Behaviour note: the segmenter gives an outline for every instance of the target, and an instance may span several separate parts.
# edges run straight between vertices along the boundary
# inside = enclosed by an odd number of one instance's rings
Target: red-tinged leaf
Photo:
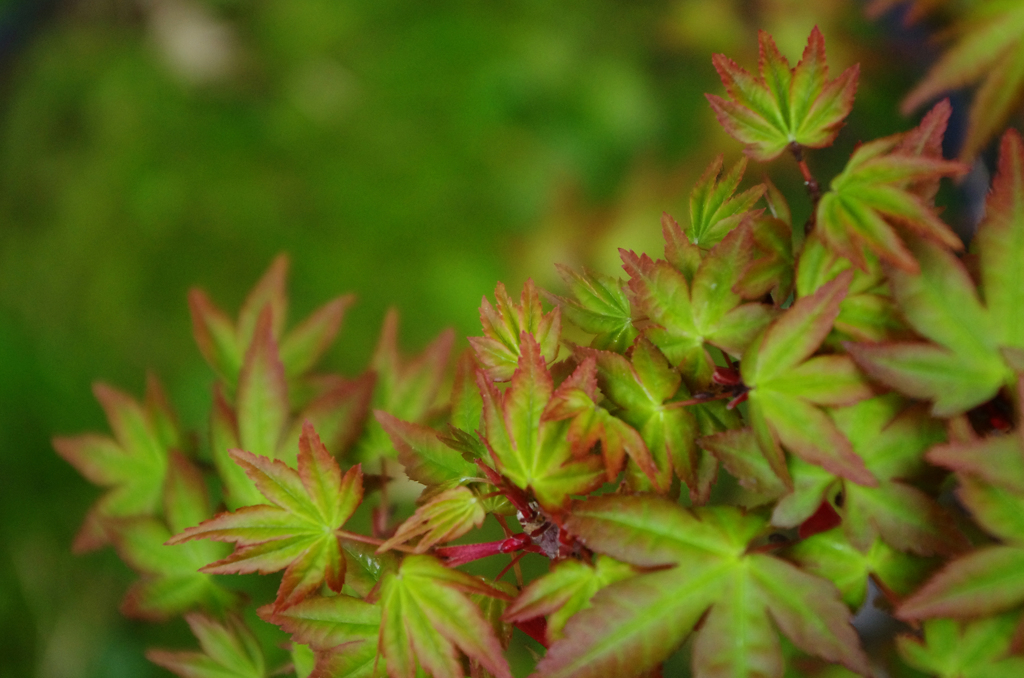
[[[930,674],[945,676],[1012,678],[1024,672],[1024,658],[1015,655],[1013,643],[1019,620],[1019,614],[1005,614],[1000,616],[965,622],[947,619],[931,620],[923,624],[923,639],[901,634],[897,639],[897,644],[902,657],[910,666]]]
[[[476,371],[478,367],[474,359],[472,350],[467,349],[462,354],[457,363],[450,401],[450,426],[465,431],[475,431],[480,428],[482,416],[482,399],[476,385],[475,379]]]
[[[445,330],[419,354],[410,358],[403,357],[397,348],[398,313],[391,309],[386,316],[379,341],[371,362],[371,368],[376,374],[376,384],[370,406],[374,411],[382,410],[404,421],[425,423],[439,410],[438,396],[454,340],[454,331]],[[356,447],[355,458],[366,461],[395,456],[396,451],[384,430],[374,421],[370,421]]]
[[[164,515],[168,526],[174,534],[196,525],[210,515],[210,507],[206,484],[201,471],[181,453],[172,450],[169,459],[169,463],[165,480],[163,496]]]
[[[665,259],[674,267],[683,274],[689,284],[692,280],[703,257],[703,252],[699,246],[690,242],[689,238],[674,218],[667,213],[662,214],[662,232],[665,243]]]
[[[968,168],[960,163],[912,153],[900,146],[902,135],[896,135],[864,144],[853,153],[844,171],[831,181],[831,190],[823,195],[818,205],[816,221],[821,239],[833,251],[847,258],[864,271],[868,268],[861,248],[866,248],[885,261],[913,275],[919,270],[917,261],[893,227],[894,223],[916,234],[927,237],[952,249],[962,249],[963,245],[958,236],[939,218],[930,203],[912,190],[943,176],[958,176],[966,173]]]
[[[977,524],[987,532],[1010,544],[1024,547],[1024,496],[1006,489],[1000,484],[989,484],[966,475],[960,475],[957,494],[963,504],[971,514]]]
[[[990,484],[998,485],[1018,494],[1024,495],[1024,451],[1021,439],[1019,435],[993,436],[969,442],[955,442],[933,447],[926,453],[926,458],[930,463],[978,478]]]
[[[342,594],[328,597],[313,596],[281,611],[270,605],[259,608],[258,613],[267,621],[277,625],[293,636],[293,640],[310,646],[315,650],[322,651],[349,644],[371,644],[376,655],[377,638],[381,624],[382,614],[380,606],[349,595]]]
[[[573,295],[574,300],[547,294],[549,301],[558,305],[563,316],[576,326],[588,333],[595,335],[590,345],[595,348],[623,352],[631,345],[637,334],[631,315],[630,307],[623,282],[615,278],[583,269],[582,273],[576,273],[567,267],[555,264],[559,273]]]
[[[275,342],[280,341],[287,318],[287,306],[286,281],[290,263],[286,254],[279,254],[273,261],[267,270],[249,293],[240,310],[237,327],[237,335],[240,346],[249,346],[256,332],[265,309],[269,308],[271,333]]]
[[[957,27],[958,42],[939,59],[922,82],[917,85],[903,101],[902,109],[908,113],[927,101],[948,90],[959,89],[978,80],[981,84],[970,111],[967,136],[960,157],[967,161],[972,160],[1004,124],[1014,106],[1019,103],[1024,86],[1024,70],[1021,65],[1024,58],[1024,11],[1014,3],[981,4],[966,16],[966,20]]]
[[[949,119],[952,111],[952,107],[948,98],[939,102],[923,117],[921,122],[918,126],[903,135],[896,149],[897,153],[905,153],[930,158],[943,159],[942,146]],[[939,189],[939,178],[935,177],[910,185],[907,190],[920,196],[927,202],[933,201]]]
[[[478,360],[492,380],[503,381],[510,379],[518,364],[521,353],[522,334],[529,334],[540,347],[546,365],[552,363],[557,355],[561,322],[560,309],[556,307],[546,314],[542,310],[540,298],[531,279],[524,285],[519,305],[513,302],[502,283],[498,283],[495,292],[496,306],[492,306],[486,297],[481,301],[480,314],[484,336],[468,338]]]
[[[772,38],[762,30],[759,34],[759,77],[755,77],[722,55],[715,55],[713,62],[732,101],[708,94],[708,99],[720,123],[729,134],[746,145],[745,153],[753,159],[767,161],[777,157],[793,144],[819,149],[831,144],[852,107],[859,71],[858,65],[851,67],[834,80],[828,80],[824,40],[816,26],[812,31],[800,62],[792,70],[788,62],[779,52]]]
[[[1024,320],[1020,311],[1024,306],[1024,141],[1016,130],[1010,129],[1001,140],[998,170],[986,204],[986,215],[971,246],[979,253],[981,274],[981,292],[990,314],[999,346],[1024,348]]]
[[[730,430],[701,438],[697,441],[702,448],[711,452],[738,481],[740,485],[746,492],[737,503],[746,508],[751,508],[777,499],[788,491],[785,483],[775,474],[761,450],[750,427],[737,430]]]
[[[563,638],[553,643],[546,657],[538,665],[538,676],[570,677],[641,674],[653,669],[687,639],[699,618],[706,618],[694,639],[694,670],[697,675],[754,675],[779,678],[785,666],[772,623],[802,649],[866,674],[866,658],[859,649],[849,615],[832,586],[780,560],[750,551],[751,541],[765,530],[765,519],[726,506],[689,511],[667,500],[610,495],[576,504],[565,527],[590,548],[639,566],[659,568],[604,587],[591,599],[591,606],[568,620]]]
[[[476,661],[498,678],[512,678],[500,642],[476,605],[465,595],[468,590],[502,598],[508,595],[468,575],[445,567],[437,560],[428,556],[409,556],[403,562],[398,573],[386,576],[381,587],[382,618],[379,644],[392,678],[413,678],[418,666],[436,678],[460,678],[463,674],[457,650]]]
[[[478,528],[482,525],[486,512],[483,504],[475,493],[466,487],[455,487],[433,496],[424,504],[418,508],[414,514],[400,525],[394,535],[380,546],[378,551],[383,552],[416,538],[420,538],[413,550],[417,553],[424,553],[436,544],[449,542],[463,535],[474,527]]]
[[[325,581],[334,591],[339,591],[344,580],[345,564],[335,532],[349,519],[362,498],[362,474],[359,466],[353,467],[343,476],[334,460],[323,446],[312,427],[308,426],[304,431],[298,456],[298,472],[279,461],[237,450],[232,455],[270,504],[244,507],[232,513],[223,513],[175,536],[168,544],[179,544],[196,538],[234,542],[237,548],[231,556],[203,568],[204,572],[226,574],[258,571],[264,573],[286,569],[274,606],[282,608],[300,601]]]
[[[943,248],[927,241],[917,241],[912,248],[921,268],[920,276],[896,270],[890,272],[893,293],[911,326],[920,334],[935,343],[906,342],[875,344],[847,344],[847,350],[869,375],[907,395],[933,401],[932,412],[934,416],[946,417],[963,412],[992,398],[1001,386],[1012,377],[997,346],[997,335],[993,326],[992,316],[979,302],[969,275],[959,260]]]
[[[372,372],[368,372],[354,379],[339,379],[324,392],[311,401],[298,415],[281,445],[282,454],[293,449],[297,449],[304,422],[309,421],[319,433],[329,449],[336,450],[337,456],[343,456],[356,441],[364,428],[377,376]]]
[[[921,588],[897,608],[896,615],[899,619],[910,620],[943,617],[965,618],[993,614],[1014,608],[1024,601],[1024,549],[1013,546],[991,546],[981,548],[948,564]]]
[[[800,524],[798,534],[801,539],[806,539],[815,535],[832,529],[838,526],[842,523],[842,519],[832,506],[828,501],[823,501],[812,515]]]
[[[287,375],[291,378],[307,373],[316,363],[333,342],[340,328],[345,312],[355,299],[354,295],[350,294],[332,300],[313,313],[287,334],[280,343],[280,357]]]
[[[186,450],[186,443],[176,416],[170,404],[165,391],[157,376],[149,370],[146,377],[146,384],[145,397],[143,403],[145,414],[162,446],[166,449],[184,451]]]
[[[266,678],[267,674],[261,646],[256,638],[240,618],[232,615],[222,622],[201,614],[189,614],[185,618],[200,643],[202,652],[186,652],[152,649],[145,652],[148,660],[184,678]]]
[[[738,282],[732,287],[735,293],[746,299],[756,299],[770,293],[776,304],[780,305],[788,299],[793,290],[795,264],[792,247],[792,230],[788,222],[778,218],[763,216],[752,220],[751,228],[754,245],[754,252],[743,270]]]
[[[74,548],[78,553],[105,546],[109,537],[105,525],[109,519],[156,515],[161,507],[169,453],[151,416],[142,405],[118,390],[102,384],[95,384],[95,395],[104,409],[115,438],[93,434],[85,434],[73,437],[55,437],[52,442],[58,454],[82,473],[89,481],[110,489],[91,509],[76,539]]]
[[[531,582],[505,610],[503,618],[510,623],[526,622],[532,619],[547,617],[545,640],[546,645],[564,636],[563,630],[567,620],[581,610],[589,607],[591,598],[601,589],[611,584],[633,576],[635,572],[631,567],[608,557],[598,557],[592,566],[573,560],[564,560],[557,563],[549,573]]]
[[[724,237],[737,227],[748,214],[757,215],[760,211],[751,212],[752,208],[766,191],[765,186],[760,184],[750,188],[738,195],[734,195],[746,169],[747,161],[744,157],[738,162],[718,181],[723,165],[723,158],[720,154],[705,170],[690,194],[690,226],[685,230],[689,242],[702,249],[707,250],[722,241]]]
[[[240,345],[234,325],[228,316],[213,304],[202,290],[192,288],[188,298],[195,341],[207,362],[222,379],[229,383],[234,383],[241,368],[244,354],[244,346]]]
[[[374,415],[387,433],[398,452],[399,459],[410,478],[427,486],[441,486],[454,483],[459,484],[480,477],[480,472],[476,465],[466,460],[456,451],[441,442],[436,432],[424,426],[402,421],[384,411],[376,410]]]
[[[250,452],[272,459],[277,456],[278,448],[284,434],[289,415],[288,389],[284,368],[280,360],[278,348],[273,332],[272,324],[273,316],[269,307],[260,316],[247,352],[239,378],[237,396],[237,417],[240,446]]]
[[[264,499],[240,466],[231,457],[230,451],[239,448],[241,444],[239,440],[237,418],[234,411],[225,398],[221,386],[217,385],[214,390],[210,424],[211,454],[219,476],[224,485],[226,504],[232,509],[261,503]]]

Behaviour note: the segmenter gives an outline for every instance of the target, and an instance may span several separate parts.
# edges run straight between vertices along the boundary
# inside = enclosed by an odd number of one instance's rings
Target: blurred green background
[[[812,164],[827,179],[856,142],[910,127],[895,111],[898,98],[929,63],[919,30],[903,31],[894,15],[872,23],[855,0],[696,0],[471,2],[454,0],[6,0],[0,8],[0,677],[167,676],[144,660],[145,646],[191,645],[181,621],[162,627],[121,618],[116,606],[133,576],[110,550],[75,558],[69,546],[86,509],[99,494],[51,450],[50,436],[107,428],[89,385],[98,378],[140,396],[148,367],[162,377],[185,425],[202,435],[212,378],[191,340],[186,294],[196,284],[232,313],[276,252],[291,254],[294,318],[337,294],[352,290],[359,298],[327,363],[350,375],[363,369],[388,305],[401,309],[403,345],[414,351],[447,325],[463,336],[477,332],[476,306],[500,279],[516,292],[527,277],[556,290],[555,261],[616,271],[619,245],[660,254],[659,215],[665,209],[685,220],[689,186],[718,151],[736,160],[740,146],[720,132],[702,93],[722,90],[710,58],[718,50],[753,69],[758,27],[770,31],[795,64],[813,24],[823,28],[834,73],[858,61],[863,65],[858,104],[835,148],[813,155]],[[806,213],[795,169],[783,159],[770,169],[801,215]],[[752,166],[747,183],[758,180],[766,168]]]

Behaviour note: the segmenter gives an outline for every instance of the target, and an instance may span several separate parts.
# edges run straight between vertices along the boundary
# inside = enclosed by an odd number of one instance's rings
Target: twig
[[[805,223],[804,230],[805,235],[809,234],[814,227],[816,222],[816,217],[817,207],[822,194],[820,185],[811,172],[803,155],[803,148],[795,142],[791,142],[788,148],[794,158],[797,162],[803,178],[805,187],[811,201],[811,211],[809,217]]]

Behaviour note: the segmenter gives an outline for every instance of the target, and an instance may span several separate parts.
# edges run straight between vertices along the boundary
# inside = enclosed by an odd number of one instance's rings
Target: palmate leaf
[[[765,186],[760,183],[736,196],[735,192],[745,172],[747,161],[743,158],[718,180],[723,166],[723,156],[719,155],[706,169],[695,185],[690,196],[690,222],[684,233],[691,244],[706,250],[718,244],[730,232],[738,226],[765,192]],[[761,214],[759,209],[752,214]]]
[[[706,95],[720,123],[730,135],[746,145],[745,153],[755,160],[768,161],[783,153],[792,144],[805,147],[820,148],[831,144],[852,107],[859,71],[858,65],[850,67],[834,80],[829,80],[824,39],[816,26],[811,33],[801,59],[795,68],[791,68],[787,59],[780,54],[772,37],[763,31],[759,32],[759,77],[755,77],[723,55],[715,54],[713,63],[723,82],[730,100],[710,94]]]
[[[923,624],[923,640],[904,635],[898,637],[897,642],[900,654],[912,667],[940,678],[1013,678],[1024,674],[1024,657],[1017,655],[1013,648],[1015,633],[1019,627],[1019,614],[1009,614],[967,622],[948,619],[929,620]]]
[[[1006,350],[1024,349],[1024,324],[1019,310],[1024,307],[1024,143],[1018,133],[1010,129],[1003,138],[1000,151],[999,169],[986,205],[986,215],[971,246],[978,254],[980,279],[978,291],[963,264],[948,251],[929,241],[914,242],[911,248],[922,269],[920,276],[893,269],[890,275],[893,294],[911,327],[932,343],[904,342],[847,345],[850,353],[871,376],[905,394],[933,401],[932,414],[943,417],[959,414],[992,398],[1001,387],[1015,382],[1015,373],[1006,359]]]
[[[907,95],[902,104],[903,113],[908,113],[946,91],[959,89],[976,82],[981,82],[971,106],[967,134],[960,155],[963,160],[970,161],[983,149],[1005,123],[1014,108],[1019,105],[1024,94],[1024,8],[1013,0],[996,0],[973,5],[966,19],[956,30],[957,41],[934,65],[924,79]]]
[[[508,389],[500,392],[484,370],[477,371],[477,383],[483,399],[484,429],[484,442],[497,471],[519,488],[530,489],[543,507],[550,511],[560,512],[567,505],[570,495],[589,492],[601,484],[605,476],[601,458],[594,454],[579,460],[573,458],[572,446],[568,439],[569,422],[547,419],[544,415],[553,394],[553,379],[546,366],[541,346],[530,333],[524,331],[520,339],[522,354]]]
[[[631,345],[637,334],[632,318],[624,283],[618,279],[584,269],[580,274],[564,266],[555,264],[557,269],[573,295],[574,299],[545,294],[551,302],[558,305],[562,314],[574,325],[595,336],[589,346],[599,349],[623,352]]]
[[[184,678],[264,678],[268,675],[262,651],[258,641],[240,618],[232,615],[222,622],[201,614],[193,613],[185,617],[203,652],[188,652],[153,649],[146,651],[146,657],[152,662]]]
[[[565,637],[555,642],[537,667],[540,677],[637,676],[658,666],[690,635],[699,619],[705,619],[694,640],[693,663],[696,676],[744,676],[774,678],[783,676],[783,662],[775,627],[805,652],[845,665],[863,675],[868,673],[867,659],[861,651],[847,611],[834,586],[774,557],[748,551],[749,542],[767,527],[764,519],[724,506],[689,511],[664,499],[634,496],[608,496],[585,501],[575,506],[565,527],[591,549],[636,566],[657,569],[608,585],[593,597],[590,607],[574,615],[565,626]]]
[[[439,543],[445,543],[461,536],[474,527],[480,528],[486,515],[484,503],[472,490],[463,486],[446,490],[429,498],[414,514],[400,525],[394,535],[382,544],[378,550],[385,551],[413,539],[420,538],[413,551],[423,553]]]
[[[540,616],[546,616],[546,633],[549,643],[564,637],[564,627],[568,619],[581,610],[589,607],[591,598],[604,587],[633,576],[636,572],[632,567],[607,556],[598,556],[592,566],[576,560],[566,559],[555,564],[550,572],[531,582],[505,610],[504,619],[509,622],[524,622]]]
[[[898,608],[897,615],[905,620],[938,617],[967,617],[997,613],[1017,607],[1024,601],[1024,442],[1019,428],[1010,434],[980,439],[969,442],[956,442],[934,448],[926,455],[930,462],[956,470],[959,483],[958,498],[980,527],[1001,540],[1004,544],[982,547],[950,563]],[[1018,382],[1018,393],[1024,393],[1024,382]]]
[[[952,249],[963,249],[959,237],[940,219],[931,203],[934,185],[939,177],[965,174],[968,168],[961,163],[945,160],[932,152],[927,140],[936,133],[941,142],[949,112],[949,102],[943,102],[922,123],[922,127],[905,135],[895,135],[864,144],[854,151],[843,171],[832,180],[829,191],[819,201],[816,214],[817,230],[823,243],[865,271],[869,269],[862,249],[866,248],[883,260],[910,273],[919,272],[918,264],[893,227],[894,223],[909,231],[934,240]]]
[[[789,469],[794,485],[794,492],[780,500],[773,513],[773,524],[784,527],[795,527],[808,519],[822,502],[841,497],[835,508],[842,518],[842,529],[849,542],[862,551],[869,549],[879,536],[890,546],[898,550],[925,556],[956,553],[967,546],[964,536],[956,529],[953,519],[932,497],[906,481],[920,475],[923,470],[923,454],[933,445],[945,439],[943,427],[920,407],[911,407],[897,396],[890,394],[829,411],[830,417],[842,434],[850,441],[855,452],[878,483],[872,487],[845,480],[795,458],[790,459]]]
[[[654,261],[647,256],[620,250],[624,268],[630,277],[629,284],[634,313],[646,318],[649,324],[644,333],[681,371],[692,388],[708,386],[715,364],[705,344],[711,344],[734,356],[742,356],[751,340],[773,318],[774,310],[770,305],[743,302],[741,296],[732,290],[739,280],[751,253],[752,245],[748,229],[738,228],[733,230],[707,254],[697,269],[690,283],[678,269],[665,260]]]
[[[325,582],[332,590],[340,591],[344,582],[346,565],[336,533],[349,518],[362,499],[362,474],[360,466],[352,467],[343,477],[336,462],[327,451],[311,426],[307,424],[300,442],[297,471],[280,462],[239,450],[234,451],[232,455],[270,504],[247,506],[230,513],[223,513],[194,527],[186,529],[168,542],[173,545],[196,539],[234,542],[237,548],[229,557],[202,568],[203,572],[218,574],[285,571],[275,604],[278,609],[298,602]]]
[[[690,408],[668,406],[669,399],[690,395],[680,375],[653,344],[641,337],[636,343],[630,361],[619,354],[603,351],[593,353],[598,369],[598,382],[603,393],[615,408],[614,414],[639,432],[649,451],[656,469],[655,486],[665,492],[670,487],[673,475],[678,476],[690,489],[693,496],[706,499],[714,474],[701,474],[702,460],[695,443],[699,423]],[[650,481],[645,481],[638,472],[627,478],[636,490],[650,490]]]
[[[98,383],[93,386],[95,396],[103,408],[114,436],[87,434],[70,437],[54,437],[53,444],[58,453],[92,483],[110,489],[90,510],[75,540],[74,551],[82,552],[101,547],[111,541],[106,526],[110,520],[158,515],[161,507],[170,449],[181,449],[181,439],[158,382],[150,376],[145,403],[140,403],[117,389]]]
[[[398,350],[398,313],[392,309],[386,315],[379,340],[370,364],[376,379],[370,406],[374,410],[383,410],[404,421],[426,423],[438,410],[438,396],[454,342],[454,332],[449,329],[444,331],[417,355],[407,359]],[[387,435],[376,421],[371,421],[366,426],[353,454],[356,460],[367,462],[395,456],[396,451]]]
[[[476,661],[497,678],[512,678],[501,645],[493,629],[467,594],[474,594],[507,599],[508,594],[475,577],[446,567],[430,556],[418,555],[405,558],[397,573],[388,573],[382,582],[380,594],[381,617],[379,643],[380,652],[386,661],[391,678],[413,678],[418,666],[435,678],[460,678],[463,673],[457,650]]]
[[[550,364],[557,355],[561,323],[560,308],[556,307],[547,313],[543,313],[539,295],[531,279],[524,285],[519,304],[514,303],[502,283],[498,283],[495,292],[495,307],[484,297],[479,310],[484,336],[468,338],[478,360],[489,377],[495,381],[508,381],[516,370],[523,352],[522,337],[524,333],[530,335],[535,343],[539,345],[545,364]]]
[[[287,308],[286,280],[289,263],[286,255],[279,255],[250,293],[241,308],[237,322],[232,322],[224,312],[213,304],[202,290],[193,289],[189,295],[194,337],[203,356],[225,384],[233,388],[243,368],[244,358],[253,340],[260,316],[266,307],[270,309],[272,334],[281,347],[281,359],[288,378],[295,379],[308,373],[331,344],[338,332],[345,312],[354,300],[353,294],[339,297],[322,306],[285,335]]]
[[[112,524],[110,530],[115,548],[124,562],[141,574],[141,579],[132,585],[122,603],[121,610],[125,615],[153,620],[162,620],[200,607],[213,612],[236,606],[240,601],[240,596],[219,586],[210,575],[198,571],[203,567],[225,556],[230,549],[226,545],[210,542],[195,542],[170,546],[165,544],[174,534],[197,524],[211,515],[205,482],[199,470],[181,454],[173,452],[170,458],[164,493],[164,520],[148,517],[120,520]]]
[[[798,300],[765,330],[750,346],[742,361],[740,369],[743,382],[749,390],[749,420],[762,451],[775,473],[789,485],[789,477],[781,445],[806,462],[863,485],[872,486],[878,484],[847,439],[820,407],[850,404],[869,397],[872,392],[850,358],[842,355],[822,355],[812,357],[830,331],[853,274],[844,272],[810,296]]]

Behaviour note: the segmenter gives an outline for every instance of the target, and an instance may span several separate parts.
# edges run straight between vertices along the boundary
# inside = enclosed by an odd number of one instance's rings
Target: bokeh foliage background
[[[401,309],[403,345],[416,350],[447,325],[463,336],[477,332],[476,307],[499,279],[516,291],[527,277],[557,290],[553,261],[617,270],[617,246],[660,252],[659,214],[665,209],[685,219],[688,187],[718,151],[738,159],[739,147],[720,132],[702,94],[721,90],[709,56],[718,50],[753,68],[758,27],[769,31],[795,62],[813,24],[822,27],[835,72],[859,60],[863,68],[857,106],[835,147],[812,156],[821,177],[834,175],[855,143],[911,126],[897,114],[897,101],[930,62],[925,28],[903,29],[896,13],[871,22],[856,0],[638,0],[468,2],[452,0],[6,0],[0,8],[0,677],[166,676],[142,658],[146,645],[190,645],[182,622],[159,628],[119,617],[116,606],[132,576],[109,550],[74,558],[69,544],[96,492],[52,452],[50,436],[106,428],[89,386],[96,378],[141,395],[147,367],[162,377],[185,425],[203,435],[211,376],[192,343],[185,294],[196,283],[232,312],[276,252],[291,254],[294,318],[345,290],[360,297],[328,362],[349,375],[362,370],[388,305]],[[772,171],[800,217],[805,213],[796,170],[782,159]]]

